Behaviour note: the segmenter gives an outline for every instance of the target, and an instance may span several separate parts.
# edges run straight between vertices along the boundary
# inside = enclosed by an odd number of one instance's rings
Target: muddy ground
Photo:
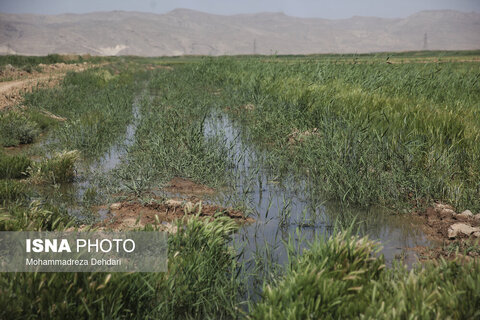
[[[187,179],[175,177],[165,186],[164,191],[170,194],[173,194],[181,196],[167,199],[157,198],[153,198],[149,203],[143,203],[137,199],[128,200],[97,208],[99,210],[108,211],[107,218],[93,227],[97,228],[120,231],[137,229],[141,229],[148,225],[155,225],[161,230],[169,232],[176,232],[175,221],[183,219],[189,219],[196,216],[207,219],[215,219],[221,217],[227,217],[239,223],[250,223],[254,221],[253,219],[245,216],[242,211],[232,208],[227,208],[216,205],[204,203],[199,197],[203,195],[211,195],[215,193],[215,190],[206,186],[195,183]]]
[[[162,230],[175,232],[175,221],[186,218],[187,219],[197,216],[203,218],[214,219],[220,217],[228,217],[240,223],[248,223],[254,221],[250,218],[245,217],[241,211],[230,208],[226,208],[215,205],[204,204],[201,200],[194,202],[184,199],[180,199],[170,199],[162,201],[153,201],[149,203],[142,203],[138,201],[131,201],[119,203],[115,203],[110,206],[110,212],[107,219],[97,225],[97,227],[115,230],[123,230],[140,229],[149,224],[154,225],[159,225]]]
[[[164,187],[163,191],[175,197],[168,199],[155,199],[148,203],[142,203],[136,199],[117,203],[100,208],[109,212],[106,219],[94,227],[103,229],[122,230],[142,229],[149,224],[158,226],[162,230],[173,233],[177,231],[175,221],[182,219],[189,219],[197,215],[201,218],[214,219],[218,217],[228,217],[240,223],[250,223],[255,221],[251,218],[247,217],[239,210],[204,203],[201,199],[205,196],[216,194],[215,190],[187,179],[175,177]],[[420,226],[425,234],[434,244],[430,247],[415,247],[408,250],[414,250],[421,261],[431,260],[440,258],[451,259],[459,258],[464,260],[480,258],[480,214],[475,215],[468,210],[461,213],[455,212],[451,206],[438,203],[424,210],[413,213],[412,223]]]
[[[174,194],[181,194],[189,196],[210,195],[214,194],[215,190],[211,188],[204,185],[198,184],[190,180],[178,177],[174,177],[173,179],[169,181],[163,190],[169,193]]]
[[[458,258],[467,260],[472,258],[476,259],[480,258],[480,214],[474,214],[468,210],[460,213],[455,212],[454,208],[448,205],[437,203],[432,207],[428,207],[426,210],[414,213],[422,227],[423,231],[429,239],[433,241],[436,245],[432,247],[417,247],[413,248],[419,256],[420,260],[428,260],[442,258],[451,259]]]

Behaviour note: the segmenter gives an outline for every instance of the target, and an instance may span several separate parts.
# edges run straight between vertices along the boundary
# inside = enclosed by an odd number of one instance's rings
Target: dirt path
[[[0,82],[0,110],[4,109],[4,108],[18,104],[23,100],[23,93],[30,92],[33,88],[40,87],[52,87],[58,84],[58,83],[65,75],[69,71],[73,71],[77,72],[85,70],[93,66],[90,64],[75,64],[69,65],[63,64],[43,66],[44,72],[30,75],[26,78]]]

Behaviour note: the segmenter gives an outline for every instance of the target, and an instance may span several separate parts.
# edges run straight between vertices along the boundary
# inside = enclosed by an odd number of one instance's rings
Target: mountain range
[[[80,14],[42,15],[0,13],[0,54],[43,55],[53,53],[65,53],[107,55],[167,56],[188,55],[283,54],[344,53],[359,53],[389,51],[434,50],[461,50],[480,49],[480,13],[474,12],[467,13],[449,10],[435,11],[423,11],[404,18],[353,17],[346,19],[298,18],[279,13],[238,14],[228,16],[212,14],[185,9],[176,9],[165,14],[117,11]]]

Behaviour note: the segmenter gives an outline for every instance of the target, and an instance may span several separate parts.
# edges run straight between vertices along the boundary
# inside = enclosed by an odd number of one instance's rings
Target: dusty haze
[[[383,51],[436,50],[459,50],[480,49],[480,13],[466,13],[449,10],[435,11],[423,11],[405,18],[393,19],[370,17],[353,17],[349,19],[334,20],[315,18],[296,18],[277,13],[241,14],[229,16],[216,15],[185,9],[177,9],[165,14],[156,14],[120,11],[79,14],[45,15],[13,14],[0,14],[0,54],[44,55],[51,53],[87,53],[97,55],[128,55],[151,56],[260,54],[362,53]]]

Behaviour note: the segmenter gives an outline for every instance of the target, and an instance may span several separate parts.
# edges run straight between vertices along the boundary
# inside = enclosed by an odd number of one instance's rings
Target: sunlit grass
[[[244,140],[262,155],[262,166],[276,175],[291,174],[305,180],[309,191],[324,198],[364,207],[383,204],[396,212],[438,200],[473,210],[480,209],[480,162],[479,85],[479,64],[458,62],[386,64],[384,54],[374,56],[247,57],[225,58],[119,58],[117,63],[79,73],[70,73],[57,88],[37,90],[25,96],[26,111],[4,114],[3,125],[11,129],[0,133],[7,145],[34,142],[40,131],[47,135],[40,158],[0,155],[0,230],[61,230],[81,223],[49,197],[37,192],[38,188],[69,184],[77,178],[76,168],[94,163],[125,137],[127,125],[135,123],[134,143],[127,145],[121,162],[110,171],[93,174],[95,179],[83,197],[96,198],[97,192],[127,194],[138,199],[177,175],[228,192],[236,192],[235,151],[219,134],[205,135],[206,119],[212,115],[225,113],[243,130]],[[212,221],[192,219],[178,222],[178,233],[169,237],[169,271],[165,273],[9,273],[0,275],[0,318],[64,319],[69,318],[141,319],[330,318],[397,319],[414,318],[478,318],[480,306],[480,271],[478,262],[445,262],[431,263],[408,270],[404,267],[385,268],[385,258],[378,253],[379,244],[346,232],[334,232],[331,238],[318,236],[302,250],[289,243],[287,264],[277,266],[271,258],[273,248],[267,247],[246,261],[232,245],[232,235],[239,226],[225,218]],[[290,222],[289,199],[284,198],[277,228],[287,228]],[[174,65],[174,69],[142,70],[142,63]],[[394,59],[426,59],[425,53],[397,54]],[[257,295],[250,296],[249,284],[253,280],[262,291]],[[20,64],[42,61],[32,58],[15,61]],[[462,55],[452,55],[451,59],[464,59]],[[53,120],[49,114],[64,118]],[[32,137],[23,142],[22,135]]]

